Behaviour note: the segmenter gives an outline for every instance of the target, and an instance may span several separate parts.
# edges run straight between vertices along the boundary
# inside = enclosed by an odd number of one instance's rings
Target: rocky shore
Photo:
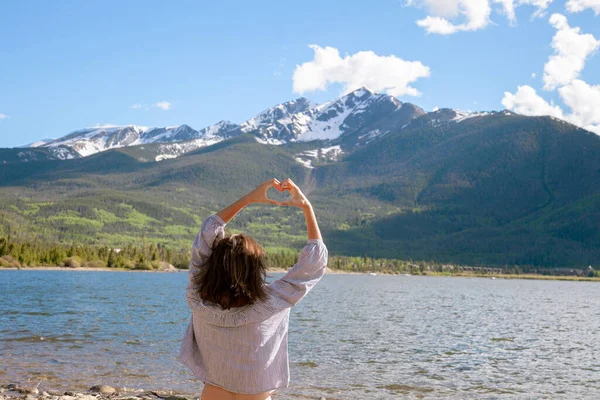
[[[30,387],[12,384],[0,385],[0,400],[101,400],[199,400],[197,397],[178,393],[171,391],[121,391],[106,385],[100,385],[92,386],[89,390],[76,392],[68,391],[63,392],[49,391],[43,391],[34,386]],[[326,400],[326,397],[316,397],[315,400]],[[277,399],[277,393],[272,398]]]
[[[32,387],[21,386],[14,384],[0,385],[0,400],[18,399],[23,400],[122,400],[194,400],[196,397],[181,394],[171,391],[120,391],[111,386],[103,385],[92,386],[89,390],[81,392],[65,391],[66,392],[48,391],[43,391],[34,386]]]

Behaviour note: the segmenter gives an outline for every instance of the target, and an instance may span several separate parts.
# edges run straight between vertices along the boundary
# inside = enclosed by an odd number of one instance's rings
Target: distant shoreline
[[[112,272],[173,272],[186,271],[188,270],[167,271],[153,270],[131,269],[124,268],[90,267],[80,267],[74,268],[70,267],[50,266],[37,266],[35,267],[8,267],[0,268],[0,271],[5,270],[33,270],[62,271],[89,271]]]
[[[336,275],[363,275],[386,276],[414,276],[437,277],[451,277],[501,279],[549,280],[572,281],[600,282],[600,277],[570,276],[549,275],[527,274],[492,274],[488,275],[484,274],[460,273],[452,274],[446,274],[434,272],[412,275],[404,273],[379,273],[338,270],[327,268],[325,274]],[[183,269],[171,271],[149,270],[101,267],[97,268],[91,267],[81,267],[77,268],[54,266],[40,266],[36,267],[23,267],[19,268],[13,267],[8,267],[0,268],[0,271],[6,270],[59,271],[71,271],[75,272],[80,271],[117,272],[134,272],[157,273],[187,273],[188,269]],[[284,273],[288,271],[281,268],[274,268],[267,271],[269,273]]]
[[[0,268],[0,271],[7,270],[20,270],[27,271],[25,270],[36,271],[69,271],[73,272],[82,271],[113,272],[135,272],[158,273],[187,273],[188,269],[179,269],[170,271],[152,270],[133,269],[123,268],[93,267],[78,267],[78,268],[54,266],[38,266],[34,267],[8,267]],[[327,267],[326,274],[368,275],[371,273],[369,272],[361,272],[349,271],[333,270]],[[280,268],[273,268],[266,271],[269,273],[286,273],[287,270]],[[379,275],[394,275],[392,274],[376,274]]]

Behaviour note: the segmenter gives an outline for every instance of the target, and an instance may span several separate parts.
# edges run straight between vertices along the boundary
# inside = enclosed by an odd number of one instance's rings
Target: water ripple
[[[598,285],[574,282],[532,281],[447,278],[329,275],[292,311],[289,340],[292,384],[277,399],[326,398],[342,399],[451,398],[600,398],[600,349],[594,345],[600,335],[600,312],[589,301],[597,297]],[[87,389],[91,384],[102,383],[120,387],[175,390],[192,394],[199,393],[200,384],[175,358],[190,316],[184,297],[187,274],[155,274],[43,271],[0,271],[4,292],[0,299],[0,382],[41,382],[40,389]]]

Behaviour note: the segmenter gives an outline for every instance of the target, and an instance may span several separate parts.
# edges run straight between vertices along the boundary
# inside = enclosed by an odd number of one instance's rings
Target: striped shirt
[[[328,250],[321,239],[311,239],[303,249],[298,261],[283,277],[268,284],[266,298],[255,304],[224,310],[218,304],[202,300],[192,279],[200,271],[211,252],[211,247],[216,238],[223,238],[225,223],[218,215],[211,215],[203,221],[192,247],[187,295],[187,301],[193,313],[182,343],[178,360],[190,368],[194,375],[204,382],[236,393],[255,394],[287,387],[289,383],[289,367],[287,343],[290,309],[302,299],[323,276],[328,258]]]

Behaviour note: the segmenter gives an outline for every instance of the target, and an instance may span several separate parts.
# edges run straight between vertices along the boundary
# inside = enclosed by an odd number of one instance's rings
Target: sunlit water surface
[[[326,398],[331,399],[461,398],[533,398],[600,399],[600,283],[355,275],[327,275],[292,312],[289,340],[292,380],[289,388],[281,391],[274,399]],[[108,384],[119,388],[173,390],[189,394],[199,394],[202,385],[175,358],[190,315],[184,297],[187,274],[66,271],[22,271],[0,271],[0,383],[40,383],[40,389],[71,390],[87,389],[94,384]]]

